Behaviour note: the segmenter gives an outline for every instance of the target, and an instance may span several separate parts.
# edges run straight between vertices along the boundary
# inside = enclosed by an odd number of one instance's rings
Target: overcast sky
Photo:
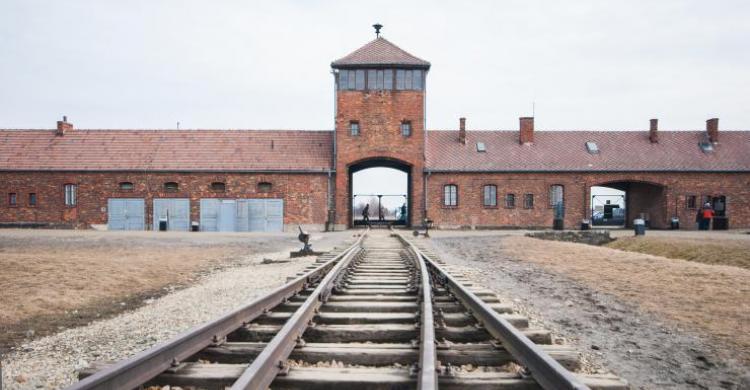
[[[64,1],[2,0],[0,8],[0,128],[51,128],[64,113],[78,128],[173,128],[178,120],[186,128],[331,129],[333,121],[333,84],[329,62],[345,55],[374,38],[372,23],[384,23],[383,35],[406,50],[433,63],[427,79],[427,126],[431,129],[456,128],[459,116],[467,116],[469,129],[517,129],[519,116],[531,115],[534,101],[537,129],[645,129],[651,116],[660,118],[661,129],[704,129],[706,118],[719,116],[722,129],[750,129],[750,1],[485,1],[459,2],[349,1],[343,2],[293,1],[143,1],[70,0]]]

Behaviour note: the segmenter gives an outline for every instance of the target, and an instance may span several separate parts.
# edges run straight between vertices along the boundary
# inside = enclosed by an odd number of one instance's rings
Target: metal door
[[[249,212],[249,231],[260,232],[264,232],[266,227],[265,218],[265,201],[262,199],[252,199],[248,200]]]
[[[218,212],[221,199],[200,199],[200,231],[218,231]]]
[[[159,222],[162,218],[167,220],[167,230],[172,231],[189,231],[190,223],[190,199],[154,199],[153,204],[153,230],[159,230]]]
[[[108,221],[107,225],[109,230],[144,230],[145,226],[145,203],[144,199],[114,199],[108,199]]]
[[[266,224],[265,231],[270,232],[283,232],[283,199],[268,199],[265,201],[266,215]]]
[[[233,200],[222,200],[220,204],[219,210],[218,227],[218,231],[225,232],[231,232],[235,231],[235,221],[237,212],[236,207],[236,202]]]

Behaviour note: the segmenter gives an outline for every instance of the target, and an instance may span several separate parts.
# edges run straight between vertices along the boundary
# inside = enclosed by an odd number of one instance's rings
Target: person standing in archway
[[[369,204],[370,203],[366,204],[362,211],[362,215],[364,223],[369,227],[370,227],[369,212]]]
[[[710,230],[711,221],[715,215],[715,213],[710,203],[706,202],[703,207],[701,211],[701,219],[699,225],[700,230]]]

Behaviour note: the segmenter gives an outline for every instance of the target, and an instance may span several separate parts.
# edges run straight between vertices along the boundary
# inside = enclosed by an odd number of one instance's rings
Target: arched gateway
[[[425,141],[425,83],[430,64],[404,51],[382,37],[378,37],[358,50],[332,63],[336,85],[335,154],[336,179],[335,222],[338,227],[348,227],[353,226],[352,175],[359,170],[374,167],[392,167],[408,173],[407,216],[405,225],[417,225],[422,223],[424,212],[423,196]]]

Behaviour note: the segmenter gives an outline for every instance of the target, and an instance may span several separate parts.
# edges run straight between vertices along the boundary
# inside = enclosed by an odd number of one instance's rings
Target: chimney
[[[61,121],[57,121],[57,128],[56,135],[59,136],[63,136],[65,133],[73,130],[73,124],[67,122],[67,117],[63,115],[63,120]]]
[[[658,119],[650,119],[649,139],[651,143],[658,143]]]
[[[706,121],[706,129],[708,137],[711,143],[717,143],[719,134],[718,124],[719,118],[711,118]]]
[[[460,120],[459,133],[459,142],[464,145],[466,144],[466,118],[462,117],[458,120]]]
[[[534,117],[519,117],[520,122],[520,126],[519,141],[520,144],[529,144],[533,143],[534,134]]]

